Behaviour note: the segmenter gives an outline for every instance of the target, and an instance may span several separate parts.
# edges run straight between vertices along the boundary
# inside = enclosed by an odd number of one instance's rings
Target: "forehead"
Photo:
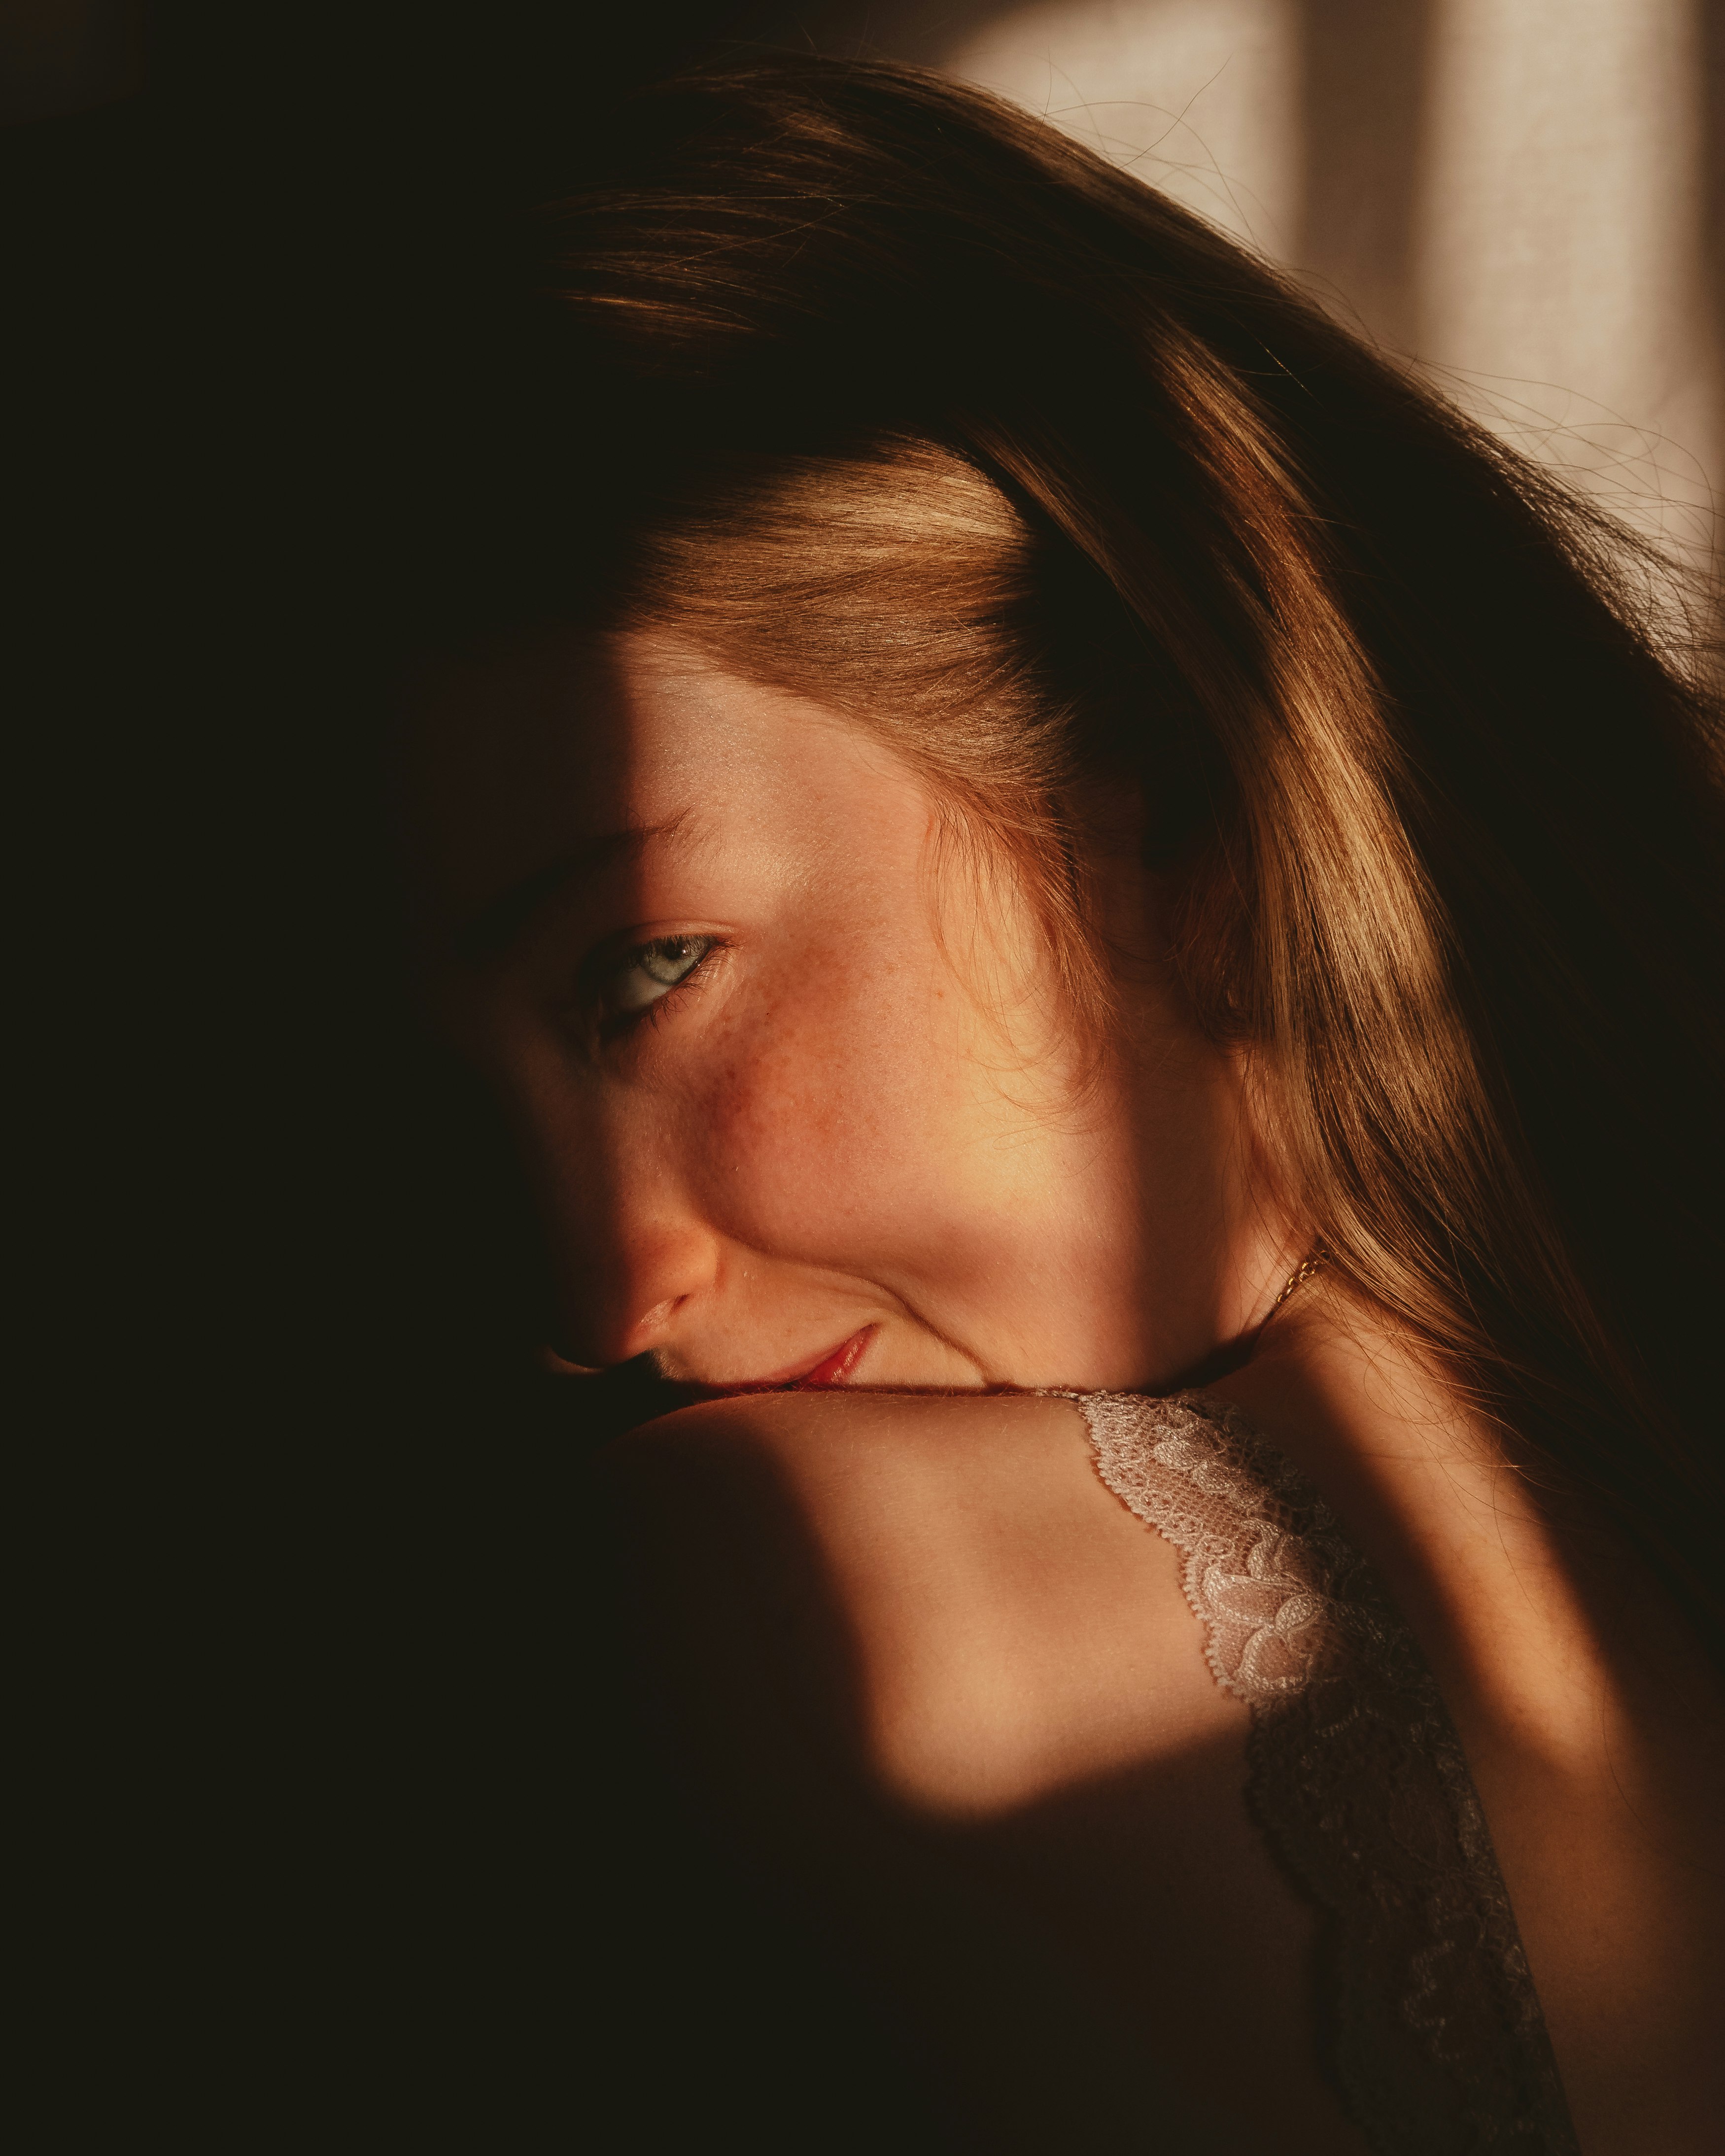
[[[618,832],[676,829],[744,850],[824,848],[848,831],[853,843],[880,819],[927,818],[926,796],[906,765],[861,727],[809,700],[737,678],[702,655],[665,637],[639,635],[600,639],[572,631],[547,634],[475,658],[444,660],[424,670],[413,685],[403,761],[403,803],[415,880],[436,914],[452,922],[481,911],[502,891],[546,870],[583,844]]]

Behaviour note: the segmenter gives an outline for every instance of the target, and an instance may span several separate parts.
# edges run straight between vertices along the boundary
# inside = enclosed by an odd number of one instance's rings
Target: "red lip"
[[[726,1394],[770,1390],[811,1389],[842,1384],[860,1359],[878,1327],[872,1324],[859,1331],[812,1363],[799,1364],[760,1378],[713,1386],[706,1389]]]

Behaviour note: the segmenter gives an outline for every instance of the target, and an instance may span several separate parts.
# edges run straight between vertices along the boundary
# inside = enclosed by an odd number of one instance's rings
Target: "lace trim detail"
[[[1492,2150],[1526,2156],[1577,2156],[1577,2145],[1533,1984],[1471,1777],[1435,1683],[1406,1625],[1312,1485],[1232,1409],[1191,1394],[1168,1399],[1069,1394],[1085,1418],[1102,1482],[1185,1557],[1182,1581],[1218,1683],[1251,1707],[1248,1799],[1260,1826],[1301,1889],[1324,1912],[1322,1984],[1328,2066],[1340,2093],[1374,2149],[1388,2156],[1470,2156]]]

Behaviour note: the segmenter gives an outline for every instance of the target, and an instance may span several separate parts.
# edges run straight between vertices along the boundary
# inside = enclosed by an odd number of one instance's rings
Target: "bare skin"
[[[1127,1514],[1091,1472],[1081,1420],[1069,1404],[1016,1395],[932,1399],[858,1391],[714,1403],[667,1417],[624,1443],[611,1463],[661,1641],[649,1669],[655,1688],[690,1684],[695,1766],[738,1815],[798,1876],[862,1877],[861,1909],[845,1912],[899,1992],[916,1985],[984,2115],[1004,2070],[996,2055],[965,2076],[980,2035],[1009,2016],[1013,2052],[1035,2052],[1059,2093],[1045,2109],[1035,2087],[1009,2082],[983,2146],[1142,2148],[1147,2100],[1186,2104],[1191,2145],[1312,2152],[1364,2151],[1317,2070],[1308,1968],[1314,1922],[1273,1861],[1245,1809],[1247,1710],[1217,1687],[1202,1657],[1173,1550]],[[1009,1969],[998,1990],[979,1986],[969,1943],[918,1917],[931,1856],[983,1890],[983,1963]],[[1073,2126],[1070,2091],[1082,2080],[1127,2129]],[[1048,2012],[1049,1996],[1102,2036],[1081,2055]],[[788,1785],[798,1791],[793,1818],[760,1811]],[[825,1780],[801,1758],[805,1747],[832,1767]]]
[[[813,1724],[841,1783],[1045,1911],[1048,1949],[1159,2041],[1198,2103],[1286,2148],[1356,2147],[1312,2062],[1307,1914],[1270,1867],[1243,1810],[1245,1712],[1210,1680],[1169,1551],[1101,1488],[1070,1404],[1000,1395],[1042,1387],[1160,1389],[1261,1324],[1305,1240],[1275,1200],[1240,1071],[1189,1024],[1158,968],[1156,893],[1124,846],[1097,836],[1121,1017],[1100,1059],[1070,1047],[1034,928],[1006,879],[955,873],[940,849],[938,805],[891,752],[819,706],[737,680],[668,639],[635,638],[596,651],[553,639],[431,680],[412,798],[429,948],[447,1019],[510,1101],[561,1239],[568,1363],[598,1367],[651,1352],[665,1374],[725,1389],[814,1378],[827,1391],[742,1394],[659,1422],[626,1443],[617,1467],[671,1659],[701,1670],[705,1715],[758,1694],[762,1657],[783,1666],[760,1743]],[[1412,1353],[1367,1315],[1310,1288],[1276,1319],[1250,1361],[1216,1387],[1314,1477],[1383,1574],[1431,1661],[1474,1768],[1588,2156],[1711,2150],[1725,2105],[1706,2025],[1721,1984],[1720,1699],[1676,1620],[1597,1522],[1542,1502]],[[1242,2048],[1274,2065],[1260,2085],[1237,2070]]]

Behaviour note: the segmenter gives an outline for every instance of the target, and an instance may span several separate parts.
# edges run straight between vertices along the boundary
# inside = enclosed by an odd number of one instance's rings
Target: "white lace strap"
[[[1436,1686],[1407,1627],[1312,1486],[1233,1409],[1192,1394],[1165,1399],[1070,1393],[1086,1424],[1101,1480],[1132,1512],[1183,1555],[1183,1583],[1217,1681],[1252,1708],[1247,1800],[1280,1860],[1325,1916],[1332,2078],[1358,2123],[1382,2156],[1470,2156],[1496,2150],[1526,2156],[1577,2156],[1577,2145],[1524,1953],[1466,1762]]]
[[[1183,1399],[1149,1401],[1133,1395],[1072,1395],[1086,1419],[1101,1480],[1129,1508],[1184,1555],[1183,1592],[1205,1630],[1207,1660],[1222,1688],[1255,1705],[1295,1693],[1307,1686],[1334,1650],[1337,1614],[1333,1591],[1337,1572],[1348,1570],[1349,1557],[1326,1509],[1317,1534],[1293,1532],[1289,1510],[1264,1470],[1260,1447],[1236,1415],[1199,1409]]]

